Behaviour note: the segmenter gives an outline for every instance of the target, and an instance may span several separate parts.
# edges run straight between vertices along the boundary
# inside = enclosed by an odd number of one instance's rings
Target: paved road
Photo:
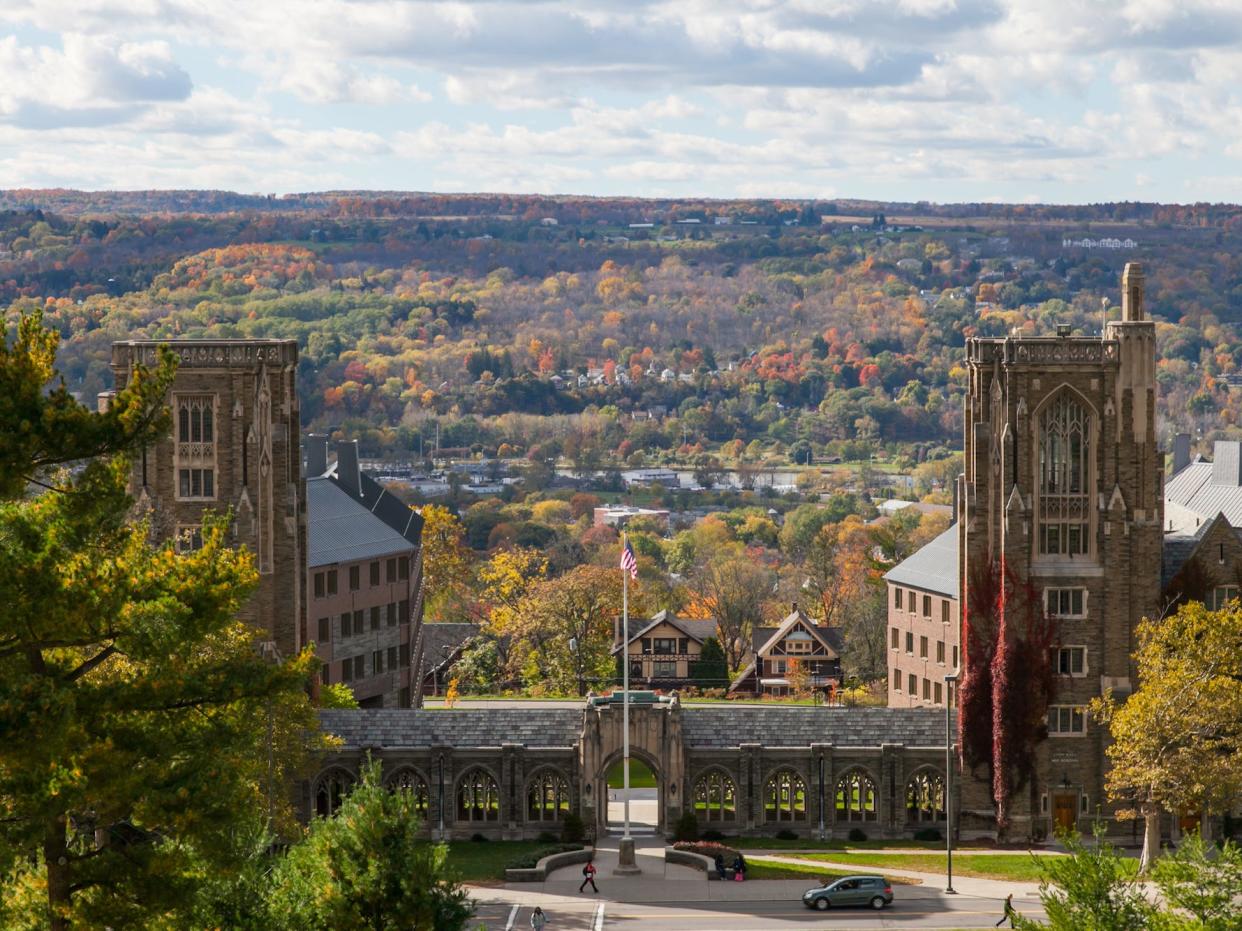
[[[855,909],[824,913],[812,912],[799,903],[765,902],[697,903],[688,906],[675,903],[636,904],[597,900],[560,898],[539,903],[548,917],[547,931],[607,931],[632,928],[647,931],[766,931],[770,929],[800,929],[804,931],[856,929],[860,931],[897,928],[966,929],[993,927],[1001,912],[1001,901],[963,896],[949,904],[931,899],[899,901],[883,912]],[[479,901],[472,929],[491,931],[529,931],[529,916],[535,904],[506,901],[503,896],[495,901]],[[1022,908],[1031,917],[1043,917],[1041,910]]]

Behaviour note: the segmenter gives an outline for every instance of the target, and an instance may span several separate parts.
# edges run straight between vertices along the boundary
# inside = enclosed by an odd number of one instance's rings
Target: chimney
[[[106,413],[110,408],[112,402],[116,395],[115,390],[108,390],[97,393],[97,412],[102,413]]]
[[[1131,262],[1125,265],[1122,277],[1122,322],[1136,322],[1145,320],[1144,299],[1144,286],[1145,278],[1141,263]]]
[[[1179,433],[1174,437],[1173,448],[1173,457],[1172,471],[1175,476],[1190,463],[1191,453],[1191,436],[1187,433]]]
[[[328,436],[320,434],[308,434],[305,439],[305,449],[306,473],[307,477],[319,477],[327,473],[327,452]]]
[[[337,479],[340,484],[353,495],[361,496],[360,472],[359,467],[358,447],[356,439],[348,441],[338,441],[336,445],[337,459]]]
[[[1242,487],[1242,442],[1236,441],[1215,441],[1214,448],[1211,483],[1219,486]]]

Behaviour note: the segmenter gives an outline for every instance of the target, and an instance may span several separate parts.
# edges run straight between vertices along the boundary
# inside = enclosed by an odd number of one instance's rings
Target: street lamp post
[[[945,758],[946,765],[944,787],[944,806],[946,821],[947,883],[945,890],[945,894],[956,894],[952,881],[952,840],[953,826],[951,814],[953,762],[952,757],[953,743],[952,736],[951,715],[953,688],[958,678],[958,671],[944,675],[946,688],[945,701],[945,731],[946,735]]]

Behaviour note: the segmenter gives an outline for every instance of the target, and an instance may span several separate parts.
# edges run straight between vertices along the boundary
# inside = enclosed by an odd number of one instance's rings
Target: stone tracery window
[[[945,820],[944,793],[944,779],[939,773],[932,770],[920,770],[914,774],[907,784],[906,793],[907,820],[911,822],[940,821]]]
[[[718,770],[713,770],[700,776],[695,782],[693,800],[695,815],[702,821],[732,821],[736,819],[736,788],[732,779],[726,774]]]
[[[386,787],[389,791],[398,792],[412,792],[416,810],[421,817],[426,818],[429,810],[429,792],[427,783],[418,772],[409,767],[401,767],[384,780]]]
[[[470,822],[481,821],[497,821],[499,817],[499,791],[495,780],[489,773],[481,768],[476,767],[465,774],[459,783],[457,794],[457,820]]]
[[[805,782],[797,773],[787,770],[781,770],[771,776],[767,781],[764,794],[765,804],[765,820],[770,822],[787,821],[802,821],[807,819],[807,802]]]
[[[570,813],[570,795],[567,781],[560,773],[550,770],[546,770],[537,774],[531,781],[528,788],[528,820],[559,820]]]
[[[1040,413],[1038,443],[1038,544],[1040,554],[1051,556],[1077,556],[1089,554],[1091,550],[1090,517],[1090,499],[1092,488],[1091,463],[1092,414],[1068,391],[1063,391]]]
[[[837,782],[835,796],[836,820],[841,821],[875,821],[877,817],[877,796],[875,782],[867,773],[859,770],[853,770],[843,775]]]
[[[355,781],[352,775],[345,770],[334,768],[320,775],[317,781],[314,794],[315,806],[315,814],[320,817],[331,817],[338,811],[343,800],[352,789]]]

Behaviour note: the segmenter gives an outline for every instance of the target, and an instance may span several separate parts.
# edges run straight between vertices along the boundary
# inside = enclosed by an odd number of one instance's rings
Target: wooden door
[[[1076,824],[1077,794],[1055,794],[1053,798],[1053,808],[1054,828],[1058,830],[1072,830]]]

